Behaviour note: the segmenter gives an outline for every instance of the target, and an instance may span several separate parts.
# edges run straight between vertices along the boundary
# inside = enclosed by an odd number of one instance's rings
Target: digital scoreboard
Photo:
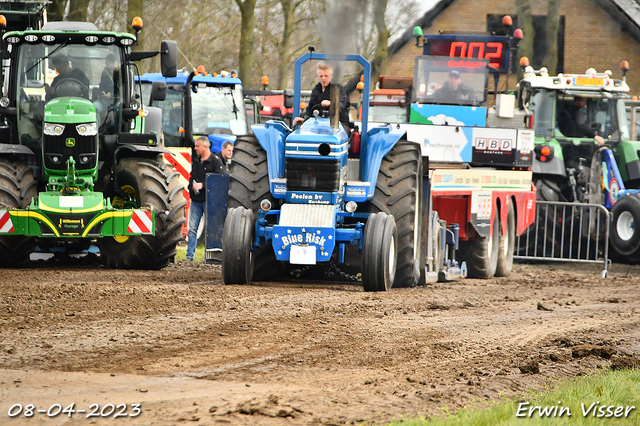
[[[425,35],[425,55],[451,58],[448,65],[452,68],[474,67],[478,66],[477,60],[486,60],[490,69],[495,70],[492,72],[506,73],[508,69],[510,56],[509,45],[509,39],[502,36],[442,35]]]

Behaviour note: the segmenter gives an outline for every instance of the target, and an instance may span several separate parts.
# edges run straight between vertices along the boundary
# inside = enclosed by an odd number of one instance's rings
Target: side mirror
[[[165,40],[161,42],[161,72],[164,77],[173,77],[177,76],[177,42],[172,40]]]
[[[283,91],[284,97],[284,107],[287,108],[293,108],[293,105],[294,93],[292,89],[286,89]]]
[[[162,81],[152,81],[151,93],[149,103],[150,106],[153,101],[163,101],[166,99],[166,95],[167,87],[166,82]]]

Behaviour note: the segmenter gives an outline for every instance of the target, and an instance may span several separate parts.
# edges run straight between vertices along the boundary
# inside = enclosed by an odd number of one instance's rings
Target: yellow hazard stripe
[[[15,217],[25,217],[34,219],[38,220],[48,226],[58,238],[60,235],[53,223],[45,216],[39,213],[30,211],[23,211],[17,210],[19,211],[10,211],[9,214]]]
[[[83,237],[86,237],[90,230],[100,222],[110,219],[115,218],[130,218],[133,212],[129,211],[116,211],[112,212],[106,212],[94,218],[87,226],[83,233]]]

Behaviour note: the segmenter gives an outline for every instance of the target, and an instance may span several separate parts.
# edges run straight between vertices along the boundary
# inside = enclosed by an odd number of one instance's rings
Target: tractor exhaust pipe
[[[332,82],[330,89],[331,89],[330,96],[330,106],[329,110],[330,122],[330,126],[333,128],[339,128],[340,100],[340,89],[339,85]]]

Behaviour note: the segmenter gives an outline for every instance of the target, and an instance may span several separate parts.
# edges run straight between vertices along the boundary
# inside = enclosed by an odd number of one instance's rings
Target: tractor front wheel
[[[37,196],[37,183],[34,178],[32,168],[28,166],[26,162],[22,161],[17,161],[6,158],[0,158],[0,210],[5,210],[5,215],[7,209],[23,209],[29,206],[32,198]],[[0,267],[13,267],[18,266],[29,261],[29,254],[35,250],[36,243],[34,237],[26,236],[16,236],[2,235],[0,238]],[[6,223],[3,218],[3,223]]]
[[[426,261],[421,238],[423,204],[422,195],[422,179],[423,167],[420,146],[402,138],[383,159],[381,163],[373,199],[370,204],[370,212],[383,212],[393,216],[397,225],[398,240],[397,271],[394,287],[415,287],[425,272]]]
[[[241,207],[229,209],[225,220],[223,240],[222,275],[225,284],[251,284],[254,265],[253,260],[253,254],[251,250],[254,232],[253,219],[253,214],[252,210]]]
[[[107,237],[98,240],[101,260],[107,267],[129,269],[160,269],[165,267],[174,259],[178,242],[182,239],[181,228],[185,220],[185,201],[183,197],[183,189],[178,180],[179,172],[173,172],[169,164],[144,158],[122,158],[115,168],[115,182],[121,191],[111,193],[113,207],[134,208],[145,207],[153,209],[155,213],[155,235]]]
[[[234,153],[230,167],[229,182],[229,208],[240,207],[251,210],[253,214],[252,220],[254,224],[260,209],[260,202],[264,199],[268,199],[276,210],[279,205],[279,200],[275,199],[271,193],[266,152],[262,148],[254,135],[238,137],[234,145]],[[282,278],[284,268],[276,258],[271,243],[267,242],[258,248],[254,255],[254,266],[253,279],[257,281],[267,281],[278,280]]]
[[[632,255],[640,249],[640,198],[632,195],[623,197],[614,204],[612,211],[613,218],[610,227],[610,239],[613,249],[620,255],[625,256],[638,257]]]
[[[396,274],[397,252],[398,237],[396,224],[393,216],[381,212],[370,215],[364,228],[362,273],[362,282],[365,291],[388,291],[392,288]]]

